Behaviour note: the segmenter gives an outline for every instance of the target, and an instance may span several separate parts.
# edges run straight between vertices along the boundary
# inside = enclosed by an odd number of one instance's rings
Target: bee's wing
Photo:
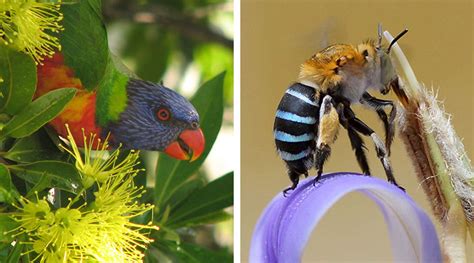
[[[298,33],[301,35],[294,36],[295,39],[299,39],[302,41],[295,41],[292,48],[304,49],[305,50],[309,49],[312,53],[323,49],[331,44],[334,44],[335,40],[340,39],[340,35],[344,35],[344,33],[340,32],[342,28],[336,23],[337,19],[334,19],[334,17],[329,17],[321,23],[316,25],[314,29]]]
[[[336,19],[327,18],[318,28],[319,32],[318,36],[319,38],[319,45],[318,50],[321,50],[330,45],[330,40],[333,39],[333,35],[335,31],[334,29],[337,27],[336,24]]]

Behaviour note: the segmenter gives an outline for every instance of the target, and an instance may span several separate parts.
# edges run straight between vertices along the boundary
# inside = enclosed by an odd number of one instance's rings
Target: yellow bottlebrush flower
[[[116,175],[115,177],[109,177],[103,184],[99,184],[98,191],[94,193],[95,197],[94,208],[99,211],[106,212],[113,214],[128,214],[132,216],[135,216],[142,211],[147,210],[146,205],[131,201],[141,197],[144,191],[143,186],[138,187],[133,183],[133,178],[138,171],[136,170],[128,174],[124,173]],[[127,207],[120,207],[125,206]]]
[[[67,262],[64,260],[70,258],[77,254],[81,255],[79,258],[84,258],[81,254],[81,247],[76,244],[77,238],[84,230],[82,222],[81,223],[82,214],[78,209],[64,208],[60,208],[54,212],[54,220],[51,224],[43,225],[37,229],[37,231],[29,233],[30,242],[23,242],[28,244],[32,244],[34,250],[37,255],[33,261],[38,260],[41,262]]]
[[[91,206],[93,209],[89,218],[97,227],[97,231],[102,232],[107,232],[107,235],[97,236],[100,240],[96,242],[108,245],[101,247],[93,246],[89,248],[88,254],[94,255],[98,259],[114,259],[113,262],[125,262],[121,259],[124,257],[133,262],[139,262],[144,255],[137,248],[137,246],[143,248],[152,241],[140,231],[147,229],[153,229],[158,230],[157,226],[135,224],[129,220],[151,210],[154,206],[147,204],[141,204],[136,201],[144,192],[143,187],[137,187],[134,183],[133,179],[137,172],[136,170],[129,174],[124,173],[116,176],[110,177],[103,184],[99,184],[98,189],[95,193],[95,201]]]
[[[137,202],[145,191],[143,187],[139,187],[134,184],[134,178],[140,170],[133,168],[137,163],[137,153],[132,153],[122,162],[116,164],[118,153],[113,152],[108,158],[92,159],[91,153],[95,135],[91,135],[88,140],[84,135],[85,154],[84,159],[69,131],[68,139],[72,149],[66,149],[76,160],[76,165],[83,175],[93,179],[97,186],[93,193],[96,198],[89,203],[85,202],[78,206],[76,203],[80,200],[81,194],[71,200],[67,206],[53,211],[45,199],[39,200],[38,196],[35,201],[30,201],[25,198],[21,198],[20,205],[15,207],[19,210],[11,217],[21,225],[12,231],[14,236],[27,235],[27,241],[19,241],[31,248],[23,254],[33,253],[32,262],[142,262],[144,255],[142,251],[152,240],[143,231],[159,230],[150,223],[145,225],[132,222],[131,219],[150,211],[154,206]],[[98,143],[97,150],[105,150],[108,146],[106,139],[102,144]]]
[[[53,243],[50,242],[50,240],[45,240],[39,239],[34,241],[33,244],[33,250],[39,255],[32,261],[38,261],[42,263],[44,262],[49,263],[62,263],[67,262],[67,260],[69,256],[66,250],[62,249],[63,250],[55,248]]]
[[[0,42],[6,45],[10,45],[18,50],[28,53],[32,56],[36,63],[40,63],[45,56],[51,57],[54,53],[56,49],[61,50],[58,38],[53,35],[64,29],[59,23],[64,18],[60,11],[59,1],[55,3],[49,2],[37,2],[36,0],[16,1],[2,0],[0,6]]]
[[[20,206],[16,206],[18,210],[11,217],[21,225],[17,228],[12,230],[14,236],[18,236],[24,234],[28,235],[28,241],[23,241],[20,243],[31,245],[32,249],[24,253],[26,254],[36,251],[37,255],[32,262],[40,261],[38,262],[63,262],[62,259],[68,256],[67,245],[74,240],[74,234],[83,230],[78,228],[78,221],[81,215],[78,209],[61,208],[53,212],[48,202],[44,199],[39,200],[36,195],[36,201],[31,201],[23,197],[20,199]]]
[[[82,155],[72,135],[68,125],[66,127],[68,134],[67,138],[70,145],[71,149],[62,146],[62,148],[71,154],[76,160],[75,165],[82,177],[82,182],[85,188],[92,186],[94,182],[105,182],[109,177],[120,174],[134,172],[134,166],[138,164],[139,153],[132,151],[122,162],[117,162],[120,152],[120,147],[111,153],[107,151],[109,147],[107,139],[103,142],[96,138],[96,134],[91,134],[88,139],[84,133],[83,153]],[[96,144],[95,150],[93,148],[94,144]]]
[[[129,214],[120,214],[120,212],[116,212],[112,214],[104,211],[94,211],[87,214],[87,219],[83,221],[87,223],[88,240],[90,245],[84,248],[84,254],[92,257],[100,262],[140,262],[144,256],[140,249],[145,249],[148,244],[153,241],[142,232],[146,230],[158,229],[159,228],[150,224],[146,225],[137,224],[130,221],[130,218],[149,211],[153,206],[144,206],[144,210],[140,212],[134,210],[133,215]],[[118,206],[122,213],[128,210],[125,206]]]
[[[29,200],[25,198],[21,198],[20,201],[21,207],[16,207],[21,210],[21,211],[15,219],[19,224],[20,222],[20,227],[28,231],[33,231],[44,225],[48,225],[54,221],[54,215],[51,211],[50,207],[48,203],[45,199],[39,200],[35,202]]]

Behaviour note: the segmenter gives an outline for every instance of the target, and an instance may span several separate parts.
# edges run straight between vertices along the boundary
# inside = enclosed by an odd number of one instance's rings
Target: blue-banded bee
[[[360,135],[369,136],[374,143],[377,155],[383,166],[389,182],[403,189],[396,183],[389,160],[390,149],[394,134],[394,122],[396,115],[396,108],[393,102],[376,98],[369,94],[368,90],[378,91],[385,95],[392,89],[397,93],[401,92],[398,82],[398,76],[392,64],[389,54],[392,45],[406,33],[406,29],[399,34],[390,44],[387,49],[382,47],[382,27],[378,25],[378,41],[369,40],[357,46],[342,44],[331,45],[311,57],[301,65],[298,81],[289,87],[281,100],[277,110],[274,126],[274,134],[277,150],[280,156],[285,162],[288,169],[288,175],[293,184],[283,191],[285,195],[291,190],[295,189],[299,181],[300,175],[308,176],[308,171],[314,166],[317,171],[315,182],[319,179],[323,171],[323,166],[331,152],[331,146],[336,139],[340,125],[346,129],[359,166],[364,174],[371,175],[365,153],[365,145]],[[375,132],[362,121],[356,117],[350,105],[360,103],[374,110],[382,121],[385,129],[385,144]],[[388,116],[384,109],[390,109]]]

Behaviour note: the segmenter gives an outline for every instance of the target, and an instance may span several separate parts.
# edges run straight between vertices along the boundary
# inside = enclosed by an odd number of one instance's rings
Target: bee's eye
[[[170,119],[170,115],[171,115],[168,109],[164,108],[160,108],[157,112],[156,114],[158,119],[162,121],[166,121]]]
[[[366,57],[370,54],[369,53],[367,49],[362,51],[362,55],[365,57]]]

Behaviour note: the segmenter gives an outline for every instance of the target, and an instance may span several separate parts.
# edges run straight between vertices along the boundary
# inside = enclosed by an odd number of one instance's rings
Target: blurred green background
[[[104,19],[107,27],[110,48],[139,78],[155,82],[163,81],[164,85],[177,91],[187,97],[191,97],[199,86],[222,71],[226,71],[224,82],[224,93],[225,105],[223,125],[212,150],[200,172],[202,176],[210,181],[221,175],[234,170],[232,153],[235,148],[233,136],[233,2],[228,0],[150,0],[146,1],[104,0],[102,5]],[[233,251],[233,220],[227,220],[222,223],[192,229],[193,233],[179,233],[184,237],[188,236],[190,240],[204,247],[217,251]],[[158,153],[147,153],[147,158],[156,159]],[[147,163],[156,163],[155,160]]]

